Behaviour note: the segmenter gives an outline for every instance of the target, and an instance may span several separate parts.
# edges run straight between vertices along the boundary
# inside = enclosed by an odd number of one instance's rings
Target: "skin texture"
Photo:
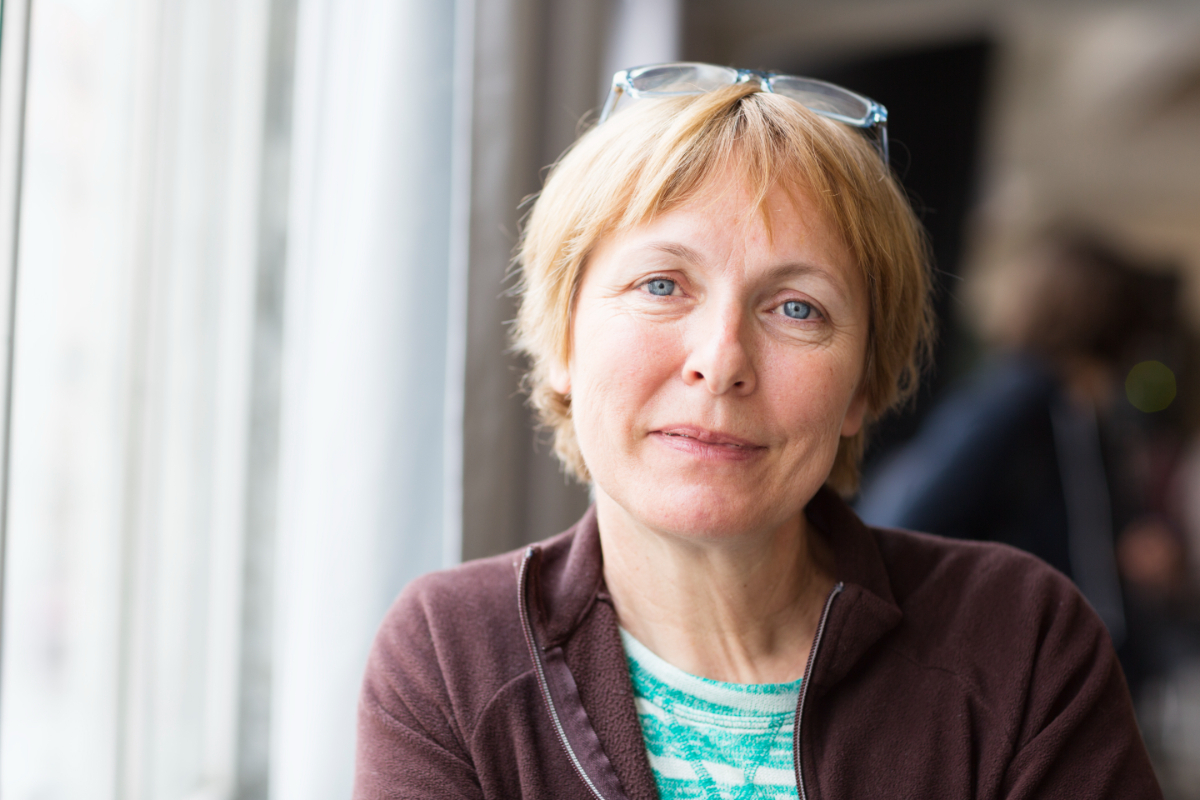
[[[838,230],[805,194],[775,191],[767,197],[773,238],[741,180],[732,172],[699,193],[695,199],[627,233],[604,240],[586,265],[573,318],[571,361],[552,372],[554,389],[570,394],[576,434],[594,482],[606,580],[622,626],[659,656],[694,675],[742,683],[791,681],[801,676],[824,600],[832,585],[830,558],[819,538],[809,532],[803,510],[829,474],[841,436],[854,435],[862,425],[866,402],[860,391],[869,328],[867,294],[863,278]]]

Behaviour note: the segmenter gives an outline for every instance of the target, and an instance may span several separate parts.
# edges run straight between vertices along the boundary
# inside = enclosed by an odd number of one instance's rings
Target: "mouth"
[[[726,449],[734,451],[750,452],[765,449],[764,446],[748,440],[728,434],[692,426],[683,425],[666,427],[653,432],[676,444]]]

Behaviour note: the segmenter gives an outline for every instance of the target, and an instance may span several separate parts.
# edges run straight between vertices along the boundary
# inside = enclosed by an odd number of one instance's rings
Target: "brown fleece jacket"
[[[836,495],[823,489],[807,507],[808,518],[834,549],[838,585],[829,598],[798,708],[796,765],[799,791],[808,798],[1161,798],[1136,725],[1129,694],[1105,628],[1073,585],[1042,562],[1011,548],[866,527]],[[370,657],[360,702],[355,798],[517,798],[641,800],[656,798],[614,610],[603,579],[601,549],[593,510],[571,529],[534,547],[424,576],[406,588],[383,621]]]

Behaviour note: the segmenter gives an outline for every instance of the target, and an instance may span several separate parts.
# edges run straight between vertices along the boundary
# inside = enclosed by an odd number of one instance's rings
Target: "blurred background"
[[[1133,688],[1144,733],[1169,798],[1200,798],[1200,478],[1195,335],[1200,318],[1200,5],[1184,0],[444,0],[4,0],[0,45],[0,560],[0,793],[6,800],[336,798],[351,790],[356,695],[368,646],[385,608],[412,576],[548,536],[572,524],[588,498],[560,474],[517,389],[521,365],[507,352],[506,323],[513,315],[508,269],[525,198],[598,107],[616,68],[679,59],[778,69],[842,82],[890,108],[894,164],[926,222],[938,271],[941,334],[935,367],[912,410],[884,421],[870,450],[859,509],[869,520],[1009,542],[1032,550],[1074,577],[1109,626]]]

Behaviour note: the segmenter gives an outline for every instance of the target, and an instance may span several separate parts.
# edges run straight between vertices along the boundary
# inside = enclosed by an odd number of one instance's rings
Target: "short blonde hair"
[[[556,392],[549,384],[552,368],[570,363],[573,305],[587,261],[601,239],[636,227],[692,199],[712,178],[736,169],[753,193],[770,233],[766,199],[772,188],[810,193],[837,225],[865,278],[869,293],[870,332],[861,388],[867,399],[868,424],[913,394],[929,356],[933,334],[930,273],[924,232],[903,192],[869,141],[856,130],[814,114],[791,99],[759,91],[753,82],[689,96],[641,102],[583,135],[553,167],[525,223],[516,258],[520,304],[515,327],[515,348],[530,359],[525,385],[542,424],[553,432],[555,453],[569,473],[585,483],[590,477],[574,432],[570,397]],[[827,484],[846,496],[856,491],[866,426],[856,436],[842,438]]]

